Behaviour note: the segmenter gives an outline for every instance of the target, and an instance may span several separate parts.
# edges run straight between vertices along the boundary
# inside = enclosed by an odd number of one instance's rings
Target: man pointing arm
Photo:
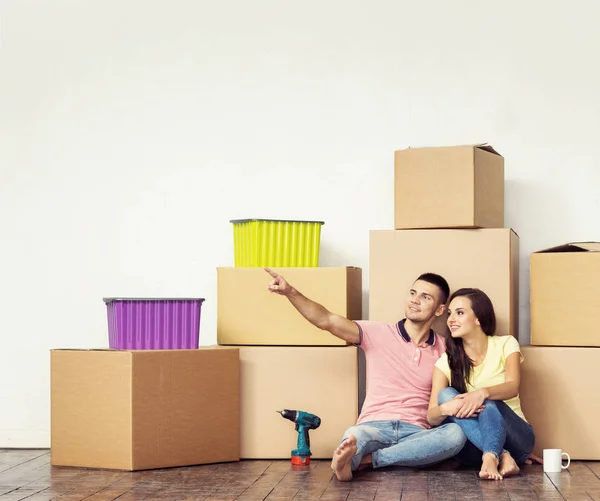
[[[265,268],[273,279],[269,285],[269,290],[277,294],[287,297],[294,307],[298,310],[300,314],[319,329],[325,330],[349,343],[356,344],[360,342],[359,328],[356,323],[340,315],[331,312],[321,305],[304,296],[303,294],[293,287],[280,275],[268,268]]]

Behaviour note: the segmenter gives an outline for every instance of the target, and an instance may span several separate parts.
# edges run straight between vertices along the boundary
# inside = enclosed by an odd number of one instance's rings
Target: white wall
[[[231,217],[324,219],[321,266],[361,265],[368,291],[368,230],[393,228],[393,151],[408,146],[459,144],[488,141],[506,157],[506,223],[521,236],[521,342],[528,341],[528,258],[530,251],[571,240],[599,240],[600,76],[597,65],[599,3],[592,1],[567,2],[397,1],[244,1],[146,0],[48,1],[0,0],[0,333],[0,447],[49,446],[49,350],[55,347],[107,347],[104,295],[205,296],[201,330],[202,345],[216,342],[216,266],[233,265]]]

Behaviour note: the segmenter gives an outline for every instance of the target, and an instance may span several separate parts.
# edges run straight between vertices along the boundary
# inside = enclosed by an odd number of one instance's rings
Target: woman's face
[[[448,317],[447,324],[450,330],[451,336],[454,338],[461,338],[477,330],[480,324],[472,308],[470,298],[463,296],[459,296],[452,300],[448,308]]]

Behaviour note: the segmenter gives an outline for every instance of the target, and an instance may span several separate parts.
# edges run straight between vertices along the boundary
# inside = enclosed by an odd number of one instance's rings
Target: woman
[[[520,365],[523,360],[518,341],[512,336],[494,336],[496,320],[493,306],[488,296],[480,290],[469,288],[456,291],[450,298],[447,323],[450,331],[445,354],[435,363],[432,384],[432,393],[427,417],[430,424],[435,427],[445,421],[457,423],[470,441],[456,458],[460,461],[481,464],[480,478],[493,480],[517,474],[520,466],[526,462],[535,442],[534,431],[522,412],[519,399]]]

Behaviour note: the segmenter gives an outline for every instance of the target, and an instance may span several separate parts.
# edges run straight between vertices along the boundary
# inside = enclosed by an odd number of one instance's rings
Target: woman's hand
[[[454,399],[440,405],[440,410],[443,416],[456,416],[456,414],[460,409],[463,405],[463,401]]]
[[[483,402],[486,400],[485,389],[479,389],[474,391],[458,395],[452,400],[460,402],[460,404],[456,412],[455,417],[460,418],[465,418],[472,417],[483,410]]]
[[[440,410],[444,416],[449,416],[460,417],[462,416],[458,416],[458,412],[462,409],[465,404],[463,399],[458,399],[457,396],[452,400],[440,405]],[[472,413],[475,415],[479,413],[484,409],[483,404]]]

